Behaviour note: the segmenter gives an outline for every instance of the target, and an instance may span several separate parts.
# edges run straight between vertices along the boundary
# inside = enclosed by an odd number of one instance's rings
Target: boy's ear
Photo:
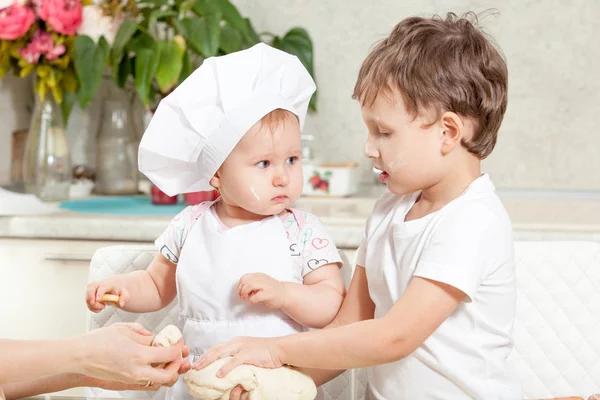
[[[458,145],[460,145],[463,135],[464,125],[461,118],[455,112],[444,112],[440,118],[440,126],[442,130],[440,138],[441,140],[441,150],[443,156],[449,153]]]

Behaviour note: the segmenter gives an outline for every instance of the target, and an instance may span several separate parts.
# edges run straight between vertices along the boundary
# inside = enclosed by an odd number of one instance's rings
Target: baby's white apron
[[[241,275],[253,272],[261,272],[281,281],[302,283],[301,278],[294,268],[290,251],[290,244],[280,218],[276,216],[224,230],[214,211],[209,208],[201,214],[188,233],[178,262],[176,276],[178,298],[180,309],[179,327],[182,331],[185,342],[190,348],[190,361],[194,362],[211,346],[239,336],[270,337],[289,335],[306,330],[281,311],[268,308],[263,304],[250,305],[239,298],[237,288]],[[187,393],[187,388],[181,378],[167,393],[167,400],[192,399]]]

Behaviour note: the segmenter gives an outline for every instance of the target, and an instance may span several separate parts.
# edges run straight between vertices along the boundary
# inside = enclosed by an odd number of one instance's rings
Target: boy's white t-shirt
[[[515,316],[516,284],[511,222],[488,175],[482,175],[459,197],[438,211],[416,220],[405,222],[405,217],[419,196],[420,192],[402,196],[387,194],[379,199],[367,224],[363,241],[357,253],[357,264],[366,269],[370,296],[375,305],[375,318],[383,317],[399,299],[415,276],[446,283],[463,291],[468,297],[447,320],[409,356],[399,361],[368,368],[368,382],[371,399],[385,400],[406,399],[499,399],[514,400],[522,398],[520,384],[508,368],[507,359],[512,349],[512,329]]]

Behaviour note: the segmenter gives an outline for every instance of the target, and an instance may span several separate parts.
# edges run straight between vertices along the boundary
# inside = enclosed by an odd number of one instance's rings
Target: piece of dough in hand
[[[156,346],[169,347],[175,344],[182,338],[182,334],[180,330],[174,325],[168,325],[162,329],[155,337],[152,342],[152,346]]]
[[[169,347],[175,344],[182,338],[182,334],[180,330],[174,325],[168,325],[162,329],[153,339],[152,346],[161,347]],[[164,363],[162,364],[152,365],[153,367],[158,368],[162,368],[166,365]]]
[[[184,382],[188,387],[188,391],[191,396],[204,400],[229,400],[230,391],[239,384],[243,386],[245,390],[249,392],[249,400],[314,400],[317,394],[316,386],[310,377],[299,371],[289,367],[283,367],[272,369],[263,368],[250,365],[242,365],[229,372],[227,376],[219,379],[216,375],[217,371],[232,357],[225,357],[214,362],[201,370],[190,370],[184,376]]]

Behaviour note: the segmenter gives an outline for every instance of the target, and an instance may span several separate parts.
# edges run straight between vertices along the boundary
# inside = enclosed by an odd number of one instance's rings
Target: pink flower
[[[29,29],[35,20],[35,14],[30,8],[22,6],[16,2],[0,11],[0,39],[5,40],[13,40],[22,37]]]
[[[38,61],[41,54],[38,50],[33,44],[34,43],[29,43],[26,47],[20,50],[19,51],[20,55],[28,62],[31,64],[36,64]]]
[[[52,61],[64,54],[66,49],[64,45],[61,44],[56,46],[46,53],[45,56],[48,60]]]
[[[82,6],[79,0],[41,0],[38,11],[39,17],[43,20],[56,32],[67,35],[75,35],[77,28],[82,24]]]
[[[38,30],[34,33],[32,41],[24,48],[20,50],[21,56],[26,59],[29,63],[34,64],[38,62],[41,55],[44,55],[47,59],[51,61],[59,57],[64,54],[66,49],[64,45],[55,45],[50,34],[45,31]]]

